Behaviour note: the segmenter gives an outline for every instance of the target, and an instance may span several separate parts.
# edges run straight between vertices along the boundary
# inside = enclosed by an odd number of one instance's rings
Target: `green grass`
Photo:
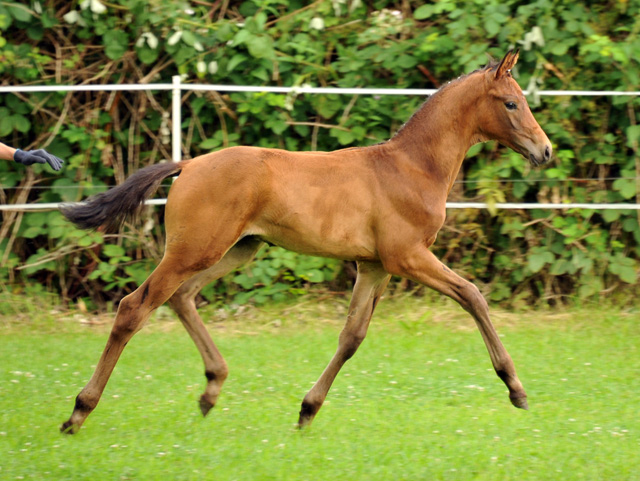
[[[311,299],[299,305],[246,311],[208,324],[232,371],[216,408],[203,420],[196,403],[205,383],[199,355],[181,326],[161,313],[127,347],[99,405],[76,436],[59,435],[58,427],[71,413],[75,396],[89,377],[107,338],[108,326],[79,324],[83,316],[32,309],[27,318],[0,316],[0,479],[103,480],[137,479],[294,480],[629,480],[640,479],[639,325],[637,313],[601,309],[573,311],[561,314],[549,312],[495,313],[494,319],[528,392],[531,410],[525,413],[510,406],[505,388],[493,371],[481,338],[467,314],[445,302],[403,298],[382,302],[365,343],[340,374],[314,424],[303,432],[294,428],[301,399],[333,355],[345,310],[344,301]],[[216,312],[208,312],[206,317],[219,319]]]

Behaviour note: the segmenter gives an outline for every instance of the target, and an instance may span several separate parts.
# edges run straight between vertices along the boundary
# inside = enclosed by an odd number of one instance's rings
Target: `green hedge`
[[[487,54],[498,57],[514,45],[522,48],[516,75],[520,84],[534,92],[529,103],[555,147],[555,163],[544,169],[532,171],[521,156],[492,143],[472,148],[451,198],[494,202],[638,202],[639,143],[638,97],[538,97],[534,91],[542,89],[637,90],[640,83],[640,7],[638,2],[617,1],[590,5],[549,0],[526,3],[511,0],[418,2],[341,0],[308,2],[293,0],[210,2],[120,0],[71,2],[55,0],[26,3],[0,2],[0,72],[4,84],[78,84],[170,82],[172,75],[182,74],[186,82],[246,85],[431,88],[487,63]],[[500,211],[452,210],[433,250],[450,266],[482,285],[491,301],[553,302],[567,296],[598,297],[636,284],[640,236],[637,211]],[[170,93],[156,92],[1,94],[0,99],[0,140],[24,148],[45,147],[68,162],[59,175],[39,166],[29,169],[9,163],[0,163],[1,202],[50,202],[78,200],[120,182],[133,170],[170,157],[169,128]],[[254,145],[300,150],[332,150],[351,145],[367,145],[388,139],[424,100],[418,97],[191,93],[183,95],[183,153],[186,158],[231,145]],[[141,225],[131,226],[114,239],[77,230],[65,223],[57,212],[4,214],[0,235],[0,284],[16,291],[36,284],[59,293],[65,299],[85,298],[100,305],[118,298],[141,282],[163,254],[162,209],[154,209]],[[352,271],[336,261],[307,258],[272,248],[260,253],[258,262],[204,290],[207,298],[263,301],[304,291],[310,283],[331,280],[335,289],[345,289]]]

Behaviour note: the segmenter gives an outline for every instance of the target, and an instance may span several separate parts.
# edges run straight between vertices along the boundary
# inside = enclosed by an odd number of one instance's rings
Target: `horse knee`
[[[180,288],[172,295],[168,301],[169,305],[179,316],[191,309],[195,308],[195,304],[194,297],[190,291],[185,289]]]
[[[144,318],[140,309],[140,305],[134,295],[136,293],[132,293],[122,299],[119,305],[113,327],[111,333],[113,337],[127,339],[134,335],[141,327],[142,322]]]
[[[462,286],[457,288],[456,290],[461,299],[461,303],[464,309],[471,313],[480,313],[488,311],[488,304],[486,300],[479,290],[474,284],[467,282]]]
[[[343,331],[340,335],[339,341],[340,347],[343,352],[344,360],[349,360],[355,353],[365,338],[365,334],[347,331]]]

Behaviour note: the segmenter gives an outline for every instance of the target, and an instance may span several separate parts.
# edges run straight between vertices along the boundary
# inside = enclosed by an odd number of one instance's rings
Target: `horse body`
[[[204,362],[207,386],[199,402],[203,415],[213,408],[229,370],[196,311],[194,299],[201,287],[249,261],[265,241],[301,253],[357,261],[358,272],[346,324],[340,335],[338,350],[303,402],[298,425],[308,425],[318,412],[340,368],[355,352],[365,336],[374,309],[392,275],[407,277],[453,298],[475,318],[495,369],[508,388],[510,398],[515,407],[527,408],[526,395],[511,360],[490,321],[487,304],[477,288],[440,263],[429,250],[446,218],[446,199],[469,147],[479,141],[495,139],[517,151],[537,165],[548,161],[552,146],[532,115],[520,89],[509,73],[518,57],[510,51],[498,66],[489,66],[450,83],[433,96],[389,142],[368,147],[343,149],[333,152],[288,152],[284,150],[249,147],[233,147],[175,164],[159,164],[140,170],[123,184],[80,205],[63,208],[64,215],[82,227],[118,228],[154,190],[163,178],[180,173],[170,189],[165,213],[166,251],[158,267],[138,289],[121,301],[109,339],[91,380],[78,395],[73,413],[61,430],[75,433],[96,405],[127,341],[140,329],[152,311],[168,300],[198,347]]]

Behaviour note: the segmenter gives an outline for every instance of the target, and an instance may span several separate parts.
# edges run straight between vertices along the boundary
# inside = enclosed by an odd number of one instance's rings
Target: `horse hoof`
[[[78,432],[79,428],[80,427],[76,425],[69,420],[62,424],[60,428],[60,432],[64,434],[74,434]]]
[[[200,409],[203,416],[204,417],[206,417],[209,412],[214,406],[214,404],[207,400],[204,395],[202,395],[199,402]]]
[[[513,405],[517,408],[528,410],[529,408],[526,396],[521,396],[517,397],[510,397],[510,400]]]
[[[306,417],[300,416],[297,424],[297,428],[300,430],[307,428],[312,422],[313,418],[311,417]]]

